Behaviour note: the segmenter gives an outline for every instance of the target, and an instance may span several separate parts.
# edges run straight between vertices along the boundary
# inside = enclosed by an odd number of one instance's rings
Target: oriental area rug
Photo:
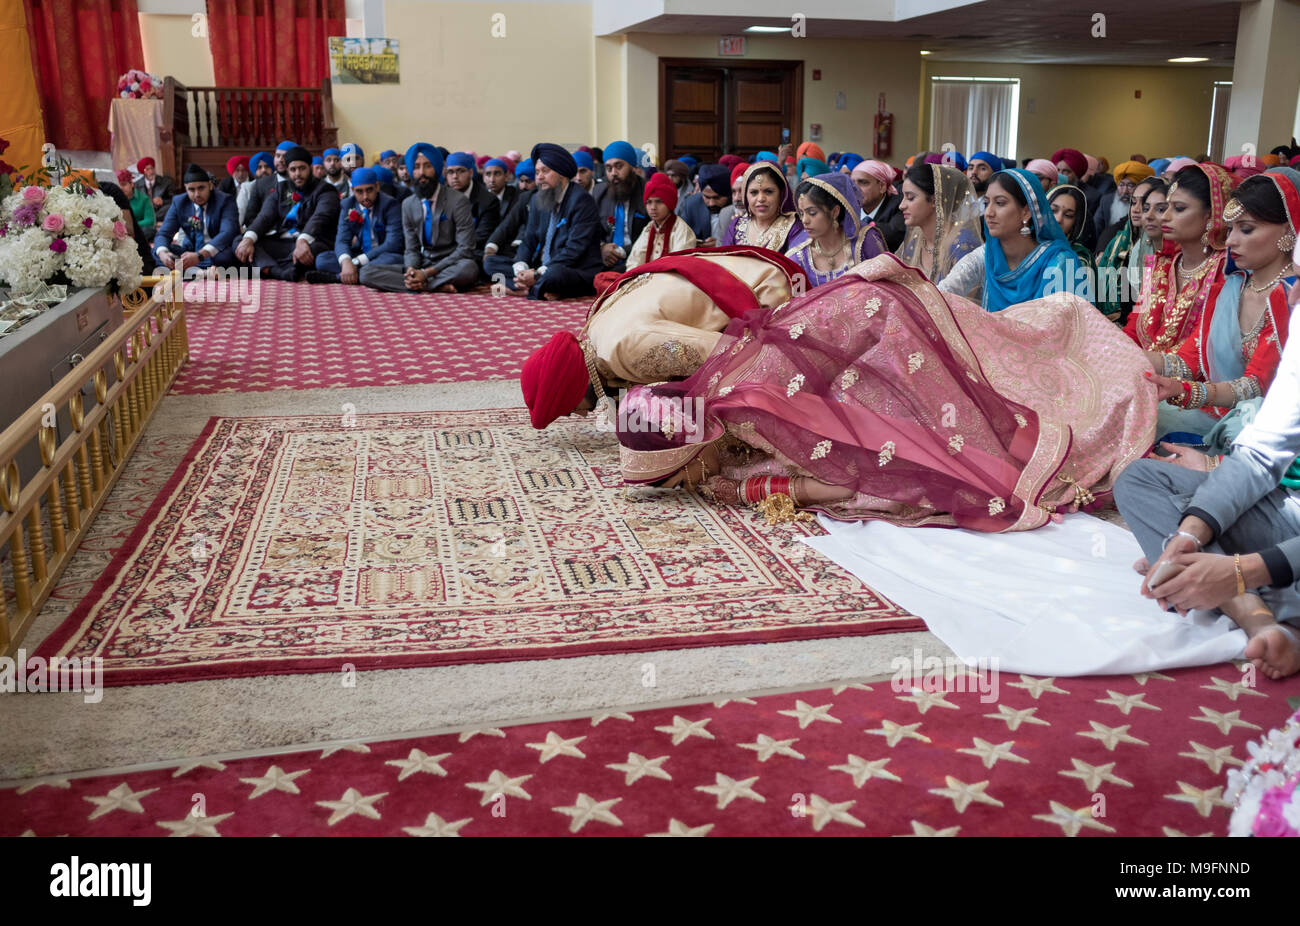
[[[36,655],[103,658],[104,685],[547,658],[923,630],[924,626],[799,540],[821,530],[813,521],[769,525],[751,509],[719,506],[687,493],[623,486],[614,437],[580,420],[558,422],[545,432],[534,431],[523,408],[453,412],[212,419],[100,580]]]
[[[430,736],[298,750],[257,757],[193,759],[173,767],[27,782],[0,792],[0,835],[362,836],[625,835],[676,836],[790,835],[795,836],[1225,836],[1232,808],[1229,773],[1249,761],[1251,745],[1293,712],[1286,699],[1300,693],[1300,677],[1273,683],[1242,665],[1223,665],[1126,676],[1056,679],[1003,674],[888,679],[817,690]]]

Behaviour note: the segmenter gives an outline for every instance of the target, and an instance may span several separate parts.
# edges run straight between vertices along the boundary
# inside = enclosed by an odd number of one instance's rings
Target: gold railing
[[[14,654],[136,448],[147,425],[189,354],[181,286],[177,278],[158,290],[158,301],[151,295],[160,278],[145,278],[141,289],[122,298],[129,315],[124,323],[0,435],[0,543],[8,552],[7,562],[0,560],[0,654]],[[23,486],[15,457],[35,439],[43,466]],[[73,427],[61,442],[55,424],[57,412],[65,409]],[[92,381],[97,403],[86,413],[82,389]]]

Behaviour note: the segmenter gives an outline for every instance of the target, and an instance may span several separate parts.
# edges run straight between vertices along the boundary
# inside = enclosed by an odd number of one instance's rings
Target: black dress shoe
[[[333,273],[316,270],[311,270],[306,272],[304,278],[307,283],[316,284],[339,283],[339,276]]]

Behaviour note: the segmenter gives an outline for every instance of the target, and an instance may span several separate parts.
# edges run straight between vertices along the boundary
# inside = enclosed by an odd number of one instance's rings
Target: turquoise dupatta
[[[990,312],[996,312],[1015,304],[1039,298],[1052,292],[1071,291],[1074,286],[1077,259],[1069,241],[1052,214],[1038,178],[1024,169],[1012,169],[996,172],[992,178],[1006,177],[1018,184],[1031,212],[1031,221],[1037,244],[1015,269],[1011,269],[999,240],[989,235],[985,249],[985,276],[983,307]]]

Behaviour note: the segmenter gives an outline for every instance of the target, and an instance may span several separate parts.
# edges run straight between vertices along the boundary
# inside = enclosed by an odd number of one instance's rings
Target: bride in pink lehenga
[[[885,254],[783,306],[735,320],[702,367],[689,380],[632,388],[618,412],[623,476],[629,484],[695,486],[722,503],[773,503],[788,495],[796,505],[845,520],[879,518],[907,526],[936,525],[991,531],[1026,530],[1045,524],[1054,512],[1088,505],[1109,492],[1120,470],[1152,448],[1156,414],[1155,389],[1144,376],[1150,365],[1143,352],[1085,301],[1063,293],[990,314],[971,301],[940,293],[922,274]]]

